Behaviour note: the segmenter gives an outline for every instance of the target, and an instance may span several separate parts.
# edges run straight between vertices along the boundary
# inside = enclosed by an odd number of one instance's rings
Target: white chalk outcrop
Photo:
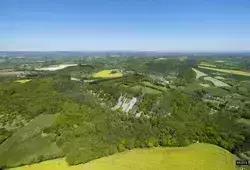
[[[114,110],[121,109],[122,111],[128,113],[131,109],[132,111],[132,109],[138,101],[139,100],[135,97],[132,97],[132,99],[127,98],[124,94],[124,97],[122,94],[118,99],[118,100],[117,104],[111,109]]]

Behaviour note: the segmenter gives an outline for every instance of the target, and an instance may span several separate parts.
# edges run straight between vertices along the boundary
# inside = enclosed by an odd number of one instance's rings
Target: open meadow
[[[74,166],[68,166],[65,159],[56,159],[42,162],[37,164],[29,165],[11,169],[14,170],[136,170],[140,169],[151,170],[164,170],[168,169],[175,170],[214,170],[235,170],[235,159],[231,153],[215,145],[198,143],[199,144],[193,144],[187,147],[170,147],[164,148],[160,147],[147,149],[135,149],[127,151],[110,156],[101,158],[90,162],[85,164],[81,164]]]
[[[141,91],[142,93],[151,94],[159,94],[163,91],[158,90],[148,87],[140,85],[136,85],[132,87],[131,86],[131,90],[132,90],[136,92],[137,92]]]

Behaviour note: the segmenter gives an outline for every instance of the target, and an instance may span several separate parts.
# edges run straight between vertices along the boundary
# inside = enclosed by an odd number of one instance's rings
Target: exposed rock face
[[[139,118],[142,114],[142,112],[137,112],[139,113],[136,113],[135,117]]]
[[[118,99],[118,100],[117,104],[111,109],[114,110],[121,109],[122,111],[127,113],[134,107],[138,100],[136,97],[134,97],[131,99],[128,98],[124,95],[125,96],[121,95]]]
[[[54,71],[63,69],[69,67],[76,66],[79,64],[62,64],[58,65],[55,65],[47,67],[41,68],[35,68],[35,70],[44,71]]]
[[[74,81],[81,81],[81,80],[77,78],[71,77],[71,80]]]

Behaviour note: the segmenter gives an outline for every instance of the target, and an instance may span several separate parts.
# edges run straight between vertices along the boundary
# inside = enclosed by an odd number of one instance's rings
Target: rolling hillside
[[[227,151],[217,146],[209,144],[203,144],[193,144],[187,147],[182,147],[162,148],[162,147],[146,149],[136,149],[124,152],[110,156],[101,158],[87,163],[74,166],[68,166],[64,159],[58,159],[46,161],[37,164],[29,165],[11,169],[14,170],[79,170],[136,170],[140,169],[147,170],[164,170],[168,169],[175,170],[227,170],[235,170],[235,161],[233,155]]]

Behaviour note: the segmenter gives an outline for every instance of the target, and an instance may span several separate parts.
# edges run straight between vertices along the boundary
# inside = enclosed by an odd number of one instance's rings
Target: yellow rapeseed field
[[[26,83],[32,80],[30,79],[20,79],[22,80],[17,80],[14,82],[22,83]]]
[[[11,169],[14,170],[140,170],[138,169],[145,170],[236,170],[235,163],[235,159],[231,153],[217,146],[209,144],[205,144],[197,143],[199,144],[194,144],[187,147],[173,147],[165,148],[161,147],[145,149],[136,149],[120,153],[110,156],[98,159],[85,164],[82,164],[74,166],[68,166],[64,159],[58,159],[46,161],[40,163]]]
[[[208,67],[200,66],[199,64],[198,68],[200,68],[210,70],[221,72],[231,74],[239,75],[246,76],[250,76],[250,72],[235,70],[221,69]]]
[[[122,73],[118,72],[113,73],[111,72],[116,70],[103,70],[101,71],[100,71],[94,74],[93,75],[94,78],[115,78],[122,77]]]

